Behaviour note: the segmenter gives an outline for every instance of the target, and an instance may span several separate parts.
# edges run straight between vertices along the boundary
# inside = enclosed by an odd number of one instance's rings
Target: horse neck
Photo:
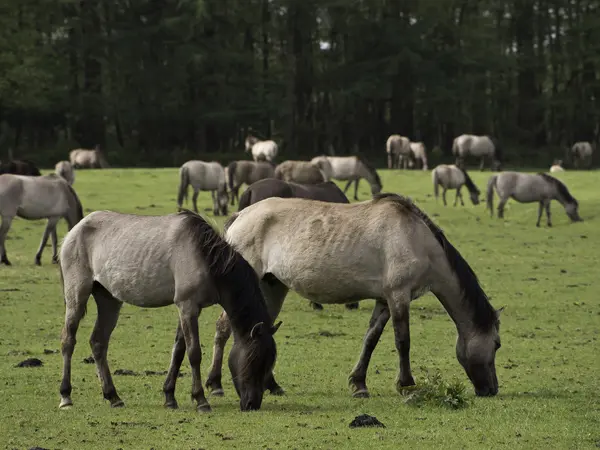
[[[376,184],[376,180],[375,177],[371,171],[360,161],[359,162],[358,167],[357,174],[366,180],[372,186]]]

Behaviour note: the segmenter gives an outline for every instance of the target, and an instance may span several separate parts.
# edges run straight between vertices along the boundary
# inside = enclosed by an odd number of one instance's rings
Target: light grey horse
[[[463,167],[465,158],[470,156],[481,158],[480,170],[483,171],[485,163],[485,159],[489,158],[491,162],[491,170],[501,170],[501,157],[502,159],[501,149],[497,142],[488,135],[479,136],[468,134],[464,134],[454,138],[452,149],[453,154],[456,158],[456,165]]]
[[[83,217],[83,211],[79,198],[71,186],[65,180],[53,174],[44,177],[3,174],[0,178],[0,214],[2,221],[0,228],[0,263],[11,265],[8,259],[5,244],[6,237],[15,216],[29,220],[48,219],[39,248],[35,257],[35,263],[41,266],[41,257],[49,236],[51,237],[53,249],[52,263],[57,263],[57,238],[56,227],[61,218],[65,218],[70,229],[76,225]]]
[[[278,165],[275,169],[274,178],[289,182],[294,182],[302,184],[318,184],[326,181],[326,175],[318,166],[308,161],[303,161],[287,160]]]
[[[493,198],[495,189],[500,199],[498,207],[498,218],[504,218],[504,206],[510,197],[521,203],[539,202],[538,216],[536,226],[539,227],[544,207],[547,215],[547,225],[552,227],[550,208],[551,201],[556,200],[562,204],[568,217],[574,222],[583,221],[578,212],[578,202],[570,193],[566,186],[559,180],[545,173],[529,174],[514,172],[505,172],[490,177],[487,187],[487,206],[493,218]]]
[[[243,160],[238,161],[234,161],[227,166],[228,185],[231,192],[231,205],[234,206],[236,198],[239,202],[239,189],[245,182],[248,186],[260,180],[268,178],[274,178],[275,170],[274,164],[267,162],[259,162]]]
[[[381,192],[382,186],[381,180],[375,168],[369,164],[367,160],[360,156],[334,157],[322,155],[312,159],[311,163],[319,167],[325,175],[327,181],[334,179],[342,181],[348,181],[343,191],[345,194],[350,187],[354,182],[355,188],[354,199],[358,200],[357,192],[360,179],[364,178],[369,184],[373,195]]]
[[[75,180],[75,176],[73,168],[69,161],[59,161],[55,166],[55,173],[59,176],[66,180],[69,185],[73,185]]]
[[[350,383],[356,397],[367,397],[366,374],[371,356],[388,320],[392,318],[400,368],[396,387],[415,385],[410,366],[409,305],[430,290],[438,298],[455,323],[458,333],[456,352],[458,359],[480,396],[495,395],[498,391],[495,363],[496,350],[500,347],[498,313],[494,310],[471,268],[436,225],[408,199],[394,194],[378,194],[371,201],[349,204],[328,203],[304,199],[268,198],[235,213],[225,225],[226,239],[239,251],[255,270],[262,281],[263,292],[273,318],[278,315],[289,288],[311,301],[326,304],[341,304],[373,298],[376,302],[359,359],[350,376]],[[221,361],[229,327],[227,316],[224,312],[218,322],[213,362],[206,386],[214,390],[221,389]],[[281,387],[275,383],[273,389],[281,391]]]
[[[415,168],[420,169],[425,171],[428,170],[428,164],[426,148],[424,142],[410,142],[411,152],[412,150],[412,155],[414,159],[414,164]]]
[[[70,152],[69,156],[70,162],[75,169],[91,169],[110,168],[104,155],[99,146],[96,146],[94,150],[84,149],[75,149]]]
[[[124,406],[114,386],[107,360],[107,350],[123,301],[138,307],[155,308],[175,304],[180,312],[169,372],[163,388],[166,407],[177,408],[175,385],[186,350],[192,370],[192,398],[196,403],[198,411],[207,412],[211,410],[204,394],[200,375],[201,351],[198,328],[198,317],[202,309],[218,303],[230,314],[235,338],[229,361],[234,383],[240,398],[240,409],[245,410],[260,409],[266,378],[270,373],[277,357],[273,335],[277,328],[272,327],[256,274],[244,259],[228,245],[206,221],[189,211],[163,216],[139,216],[99,210],[89,215],[68,233],[61,248],[60,264],[66,312],[62,338],[63,371],[60,389],[61,399],[60,408],[72,406],[71,363],[79,324],[85,313],[89,296],[93,295],[97,306],[98,316],[90,339],[90,343],[104,397],[114,407]]]
[[[465,170],[454,165],[447,165],[443,164],[437,166],[432,172],[432,178],[434,189],[434,194],[437,202],[439,195],[439,186],[442,186],[443,190],[442,195],[444,206],[447,206],[446,197],[446,191],[450,189],[456,189],[456,195],[454,205],[455,207],[459,198],[462,206],[465,206],[461,192],[462,186],[466,186],[469,192],[471,200],[474,205],[478,205],[480,192],[476,185],[473,182],[468,174]]]
[[[197,204],[197,200],[200,190],[205,191],[211,191],[211,195],[213,203],[213,212],[215,216],[221,215],[227,215],[229,198],[228,196],[225,171],[219,162],[205,162],[197,160],[192,160],[183,164],[180,169],[180,182],[177,203],[180,209],[184,200],[187,202],[187,195],[188,185],[191,185],[193,189],[193,195],[192,199],[194,211],[198,213]]]
[[[266,161],[273,162],[277,156],[278,152],[278,145],[272,140],[268,140],[262,141],[256,137],[252,135],[248,135],[245,141],[245,152],[251,152],[254,161]]]
[[[593,147],[591,143],[585,141],[575,142],[571,149],[567,149],[567,161],[572,160],[573,164],[576,169],[581,168],[579,167],[591,168],[593,151]]]
[[[402,161],[402,168],[408,169],[409,161],[414,159],[410,144],[410,140],[406,137],[397,134],[393,134],[386,140],[386,150],[388,161],[388,169],[399,168]]]

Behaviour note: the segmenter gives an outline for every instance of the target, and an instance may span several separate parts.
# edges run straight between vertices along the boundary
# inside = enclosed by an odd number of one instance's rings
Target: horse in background
[[[59,176],[66,180],[69,185],[73,185],[75,180],[75,174],[72,166],[69,161],[59,161],[55,166],[55,173]]]
[[[392,319],[399,362],[397,388],[414,385],[410,362],[409,308],[412,301],[431,291],[439,300],[453,320],[457,330],[456,356],[472,383],[478,396],[493,396],[499,392],[495,366],[496,351],[500,348],[499,313],[491,305],[474,272],[437,225],[409,199],[393,194],[378,194],[370,201],[348,204],[326,203],[312,200],[268,198],[234,214],[225,225],[225,238],[244,257],[257,273],[272,319],[277,318],[289,289],[310,300],[324,304],[343,304],[365,299],[375,299],[374,309],[363,342],[359,359],[349,377],[354,397],[369,397],[365,378],[372,354],[388,321]],[[229,326],[226,312],[218,319],[214,356],[218,347],[225,348]],[[213,390],[221,389],[221,367],[214,360],[205,386]],[[273,389],[282,390],[272,377]]]
[[[260,180],[268,178],[274,178],[275,172],[275,165],[270,162],[259,162],[253,161],[241,160],[232,162],[225,168],[228,181],[228,185],[231,192],[231,206],[234,206],[236,198],[239,202],[239,189],[244,183],[249,186]]]
[[[74,169],[100,169],[109,168],[109,165],[99,145],[96,145],[93,150],[85,149],[74,149],[69,154],[69,160]]]
[[[326,180],[333,179],[344,181],[348,181],[343,191],[345,195],[353,182],[355,186],[354,200],[358,200],[357,192],[359,183],[361,179],[365,179],[370,185],[372,195],[378,194],[382,188],[382,182],[375,168],[369,164],[367,160],[361,156],[334,157],[322,155],[312,159],[310,162],[320,168],[325,174]]]
[[[326,181],[326,174],[316,165],[307,161],[287,160],[278,165],[275,169],[274,178],[289,182],[294,182],[302,184],[318,184]]]
[[[565,170],[562,165],[563,164],[562,160],[554,160],[553,165],[550,167],[549,172],[552,173],[560,172],[564,172]]]
[[[456,189],[456,195],[453,207],[456,206],[459,198],[462,206],[465,206],[461,192],[462,186],[466,186],[469,192],[471,200],[474,205],[478,205],[480,192],[479,190],[465,170],[455,165],[446,165],[442,164],[437,166],[432,172],[432,178],[434,189],[434,194],[437,203],[439,196],[439,186],[441,185],[443,189],[442,196],[444,206],[447,206],[446,197],[446,191],[450,189]]]
[[[35,256],[35,265],[41,265],[41,257],[49,236],[51,237],[53,250],[52,262],[57,263],[57,238],[56,227],[61,218],[65,218],[70,230],[83,218],[83,210],[79,198],[71,186],[63,179],[53,174],[43,177],[25,176],[9,174],[2,174],[0,178],[0,215],[2,220],[0,226],[0,263],[11,265],[7,257],[5,241],[12,222],[15,216],[29,220],[48,219],[39,248]]]
[[[552,227],[551,219],[550,204],[552,200],[556,200],[563,206],[568,217],[574,222],[583,221],[578,212],[578,203],[563,183],[557,179],[545,173],[529,174],[514,172],[505,172],[490,177],[487,187],[487,206],[493,218],[493,203],[494,191],[495,189],[500,199],[498,207],[498,218],[504,218],[504,206],[510,197],[521,203],[539,202],[538,216],[536,224],[539,228],[542,214],[545,208],[547,217],[547,226]]]
[[[409,160],[414,160],[414,156],[410,144],[410,140],[406,137],[397,134],[393,134],[386,140],[386,150],[388,162],[388,169],[399,168],[401,161],[404,169],[408,169]]]
[[[272,140],[267,140],[263,141],[252,135],[248,135],[245,140],[245,152],[251,152],[254,161],[259,161],[263,160],[273,162],[277,156],[278,152],[278,145]]]
[[[412,156],[414,160],[412,165],[417,169],[421,169],[425,171],[428,170],[428,164],[426,148],[424,142],[410,142],[410,147],[412,152]],[[411,160],[408,164],[410,165]]]
[[[490,169],[500,171],[502,155],[500,146],[489,135],[479,136],[467,134],[463,134],[454,139],[452,147],[452,152],[456,159],[455,165],[463,167],[465,158],[470,157],[481,158],[480,170],[483,171],[486,157],[491,161]]]
[[[0,162],[0,174],[10,174],[32,176],[41,176],[40,170],[36,167],[34,163],[28,160],[22,159],[18,159],[16,160],[11,160],[6,163]]]
[[[105,211],[98,211],[90,214],[67,235],[62,245],[60,259],[60,269],[66,312],[61,342],[63,361],[60,408],[72,406],[71,366],[78,326],[85,313],[90,294],[94,297],[98,312],[90,343],[104,397],[113,408],[125,406],[114,385],[107,359],[107,352],[111,335],[116,325],[123,302],[139,307],[157,308],[175,304],[179,312],[178,324],[168,374],[164,384],[165,407],[174,409],[178,407],[175,395],[176,382],[186,350],[192,372],[192,398],[198,412],[210,412],[211,408],[204,394],[200,372],[201,350],[197,318],[203,309],[218,303],[230,314],[235,339],[229,357],[229,364],[242,411],[260,409],[264,393],[264,384],[276,361],[276,346],[273,336],[279,326],[273,327],[256,274],[247,262],[201,217],[188,211],[162,216],[142,216]]]
[[[177,204],[181,209],[184,199],[187,203],[187,194],[188,186],[191,185],[193,190],[192,200],[194,211],[198,214],[197,199],[200,191],[210,191],[213,203],[213,213],[216,217],[221,214],[225,216],[228,214],[228,205],[229,201],[225,171],[219,162],[207,162],[196,160],[190,160],[183,164],[180,169],[180,182],[178,191]]]
[[[594,148],[590,142],[581,141],[575,143],[571,148],[566,150],[566,161],[573,161],[573,167],[577,169],[581,168],[585,168],[590,169],[592,164],[592,160],[593,152]]]
[[[252,184],[242,195],[239,201],[239,207],[238,212],[253,204],[265,199],[273,197],[288,198],[301,198],[333,203],[349,203],[348,198],[334,182],[330,181],[314,185],[306,185],[274,179],[264,179]],[[358,309],[358,303],[349,303],[344,306],[349,310]],[[314,310],[322,310],[323,306],[314,302],[310,302]]]

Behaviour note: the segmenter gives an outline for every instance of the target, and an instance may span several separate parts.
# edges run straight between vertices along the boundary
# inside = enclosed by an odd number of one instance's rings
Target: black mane
[[[69,190],[75,201],[77,210],[78,220],[82,220],[84,218],[84,214],[83,210],[82,205],[78,196],[75,191],[72,187],[71,185],[67,184],[67,186]]]
[[[457,276],[463,292],[464,298],[471,307],[473,311],[473,318],[475,325],[484,331],[489,330],[497,321],[497,315],[488,298],[479,283],[477,276],[455,247],[449,242],[441,229],[422,211],[408,198],[395,194],[389,194],[378,194],[374,196],[374,201],[378,201],[388,199],[420,218],[424,222],[443,248],[450,266]]]
[[[554,184],[557,189],[559,194],[563,197],[566,202],[576,204],[578,207],[578,202],[570,193],[566,186],[559,180],[545,173],[538,173],[539,177],[540,176],[548,182]]]
[[[380,178],[379,175],[376,170],[364,157],[360,155],[356,155],[356,157],[369,171],[373,175],[375,179],[377,184],[382,187],[382,183]]]
[[[462,172],[465,178],[465,184],[469,192],[474,192],[478,194],[481,192],[479,190],[472,180],[465,169],[457,166]]]

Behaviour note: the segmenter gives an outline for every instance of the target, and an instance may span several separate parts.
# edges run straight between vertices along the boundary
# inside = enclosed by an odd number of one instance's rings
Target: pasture
[[[502,345],[496,360],[500,391],[497,397],[477,398],[455,355],[456,329],[438,301],[430,294],[411,304],[411,360],[417,385],[424,380],[426,372],[439,370],[445,380],[459,379],[467,387],[468,407],[456,411],[428,405],[419,408],[407,405],[395,389],[398,361],[390,322],[374,354],[367,379],[372,398],[352,399],[346,379],[356,361],[371,312],[372,301],[362,301],[358,311],[348,311],[341,305],[325,306],[323,311],[312,311],[308,301],[291,292],[279,318],[284,322],[275,337],[278,346],[277,379],[287,394],[281,398],[265,394],[261,411],[241,414],[228,369],[224,368],[225,398],[208,397],[214,412],[197,414],[189,398],[190,370],[186,357],[177,390],[180,408],[175,411],[163,409],[162,385],[169,362],[177,321],[176,307],[151,310],[124,305],[108,354],[111,370],[128,369],[135,374],[113,376],[126,408],[112,410],[103,398],[94,365],[82,361],[91,354],[88,341],[97,311],[92,299],[88,305],[88,315],[81,324],[73,361],[73,409],[58,410],[62,358],[59,352],[64,309],[57,266],[50,264],[51,248],[44,250],[41,267],[34,266],[34,256],[46,222],[15,219],[6,244],[13,267],[0,266],[0,382],[4,400],[0,407],[0,443],[3,448],[273,448],[384,448],[416,446],[420,448],[513,448],[518,447],[591,448],[600,446],[600,303],[595,291],[600,245],[600,175],[597,171],[558,173],[579,202],[583,223],[570,224],[560,204],[552,202],[554,228],[535,227],[538,204],[507,203],[504,221],[489,216],[484,202],[474,207],[464,191],[465,207],[452,207],[454,191],[448,192],[449,207],[432,198],[431,172],[382,170],[383,191],[409,195],[445,232],[447,236],[473,268],[495,307],[507,306],[501,316]],[[75,187],[86,213],[104,209],[141,214],[164,214],[176,211],[177,169],[112,169],[77,171]],[[215,305],[200,316],[200,332],[203,351],[202,373],[204,382],[211,360],[215,321],[221,310]],[[387,428],[350,429],[348,425],[356,415],[365,413],[376,416]],[[199,196],[199,211],[212,220],[210,192]],[[31,356],[43,360],[43,367],[17,369],[14,365]],[[483,193],[491,173],[468,172]],[[371,197],[364,179],[358,191],[362,201]],[[59,240],[67,233],[64,221],[59,226]],[[215,223],[221,228],[224,219],[217,216]]]

